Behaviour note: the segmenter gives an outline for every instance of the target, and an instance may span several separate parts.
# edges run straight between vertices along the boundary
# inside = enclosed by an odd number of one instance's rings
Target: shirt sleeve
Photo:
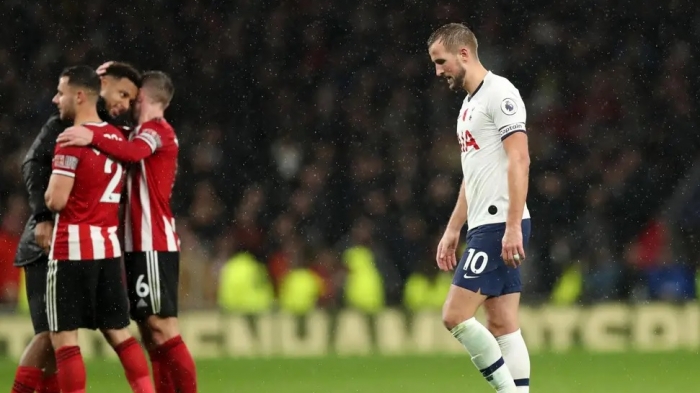
[[[518,132],[526,132],[526,109],[523,101],[517,89],[511,86],[510,88],[504,88],[494,95],[489,105],[489,110],[496,128],[500,134],[501,140],[505,140],[509,136]]]
[[[163,147],[163,142],[164,136],[162,130],[158,130],[154,128],[143,128],[139,133],[133,140],[141,140],[147,143],[153,153],[159,148]]]
[[[60,145],[56,145],[54,157],[52,163],[52,174],[54,174],[71,177],[75,177],[75,173],[77,169],[82,152],[86,149],[78,147],[61,147]]]
[[[137,162],[149,156],[155,152],[147,140],[137,137],[131,141],[127,141],[120,137],[117,138],[113,135],[109,136],[103,133],[94,132],[92,145],[101,151],[115,158],[120,161],[127,162]]]

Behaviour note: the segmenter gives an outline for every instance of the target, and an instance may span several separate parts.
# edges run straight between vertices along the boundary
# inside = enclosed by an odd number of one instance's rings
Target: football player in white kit
[[[525,249],[530,233],[530,217],[526,204],[528,186],[529,158],[525,107],[518,90],[508,80],[485,69],[477,55],[477,41],[472,31],[462,24],[453,23],[441,27],[432,34],[428,41],[429,53],[438,77],[445,78],[452,90],[464,90],[467,94],[457,120],[457,132],[464,178],[456,205],[437,250],[436,261],[441,270],[451,270],[456,267],[453,282],[443,308],[443,320],[445,325],[470,354],[472,361],[496,392],[529,392],[530,363],[528,351],[519,328],[518,315],[521,286],[519,266],[525,258]],[[461,229],[468,222],[467,247],[458,264],[455,255]],[[473,317],[483,303],[488,322],[486,328]]]

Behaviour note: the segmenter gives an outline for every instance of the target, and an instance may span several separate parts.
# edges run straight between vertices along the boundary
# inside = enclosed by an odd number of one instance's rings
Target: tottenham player
[[[22,165],[22,173],[29,198],[32,214],[26,225],[16,256],[15,265],[24,269],[27,295],[30,313],[35,335],[20,359],[11,393],[21,393],[35,390],[40,393],[59,393],[55,370],[55,359],[49,336],[45,299],[48,252],[53,229],[53,215],[45,205],[44,196],[51,173],[52,160],[57,136],[72,124],[72,120],[62,120],[57,114],[49,118],[35,139]],[[132,101],[136,99],[141,76],[137,70],[128,64],[117,62],[113,62],[102,70],[100,98],[98,102],[98,111],[102,119],[121,126],[127,126],[126,120],[133,121],[129,112],[133,108]]]
[[[437,250],[436,261],[441,270],[450,270],[457,267],[443,310],[444,324],[471,355],[472,361],[489,383],[499,392],[528,392],[530,371],[529,354],[519,328],[518,315],[521,286],[519,267],[525,257],[525,249],[530,233],[530,217],[526,204],[528,184],[529,162],[525,107],[518,91],[509,81],[486,70],[478,59],[476,38],[470,29],[461,24],[448,24],[437,29],[428,40],[429,54],[438,76],[446,79],[452,90],[464,90],[467,94],[457,120],[457,130],[464,178],[456,205]],[[458,265],[455,256],[461,229],[468,222],[467,247]],[[483,303],[489,324],[487,329],[473,317]]]
[[[179,334],[177,322],[177,304],[179,273],[179,241],[175,228],[174,218],[170,207],[171,195],[177,168],[178,142],[174,130],[164,118],[164,112],[172,100],[174,89],[171,79],[161,71],[151,71],[143,74],[142,85],[135,107],[139,125],[131,135],[131,141],[125,142],[109,139],[84,127],[72,127],[58,137],[58,143],[67,146],[92,144],[96,148],[122,161],[137,163],[128,174],[127,182],[128,204],[125,227],[125,261],[132,317],[138,324],[144,341],[149,351],[158,393],[171,391],[170,383],[178,392],[191,393],[197,392],[195,364]]]
[[[64,393],[85,392],[86,386],[85,366],[78,345],[78,328],[100,329],[118,355],[133,392],[150,393],[154,391],[145,357],[137,341],[132,337],[127,328],[129,324],[127,295],[123,285],[120,261],[121,249],[117,235],[119,203],[123,184],[123,167],[97,150],[78,147],[63,147],[56,145],[51,175],[45,197],[46,206],[55,214],[54,228],[50,247],[46,289],[46,313],[57,365],[59,386]],[[102,121],[97,114],[97,102],[100,90],[100,78],[92,68],[82,66],[67,68],[60,76],[57,93],[53,101],[58,107],[61,119],[72,119],[74,124],[81,124],[106,138],[123,140],[120,130]]]

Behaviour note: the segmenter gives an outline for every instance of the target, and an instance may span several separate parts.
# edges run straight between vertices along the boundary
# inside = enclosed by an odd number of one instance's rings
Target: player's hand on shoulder
[[[519,227],[507,227],[502,241],[502,251],[501,256],[506,264],[507,265],[514,268],[519,266],[525,258],[525,254],[523,244],[523,240],[522,229]]]
[[[51,240],[53,232],[53,221],[44,221],[36,224],[35,229],[35,239],[37,244],[48,254],[50,249],[51,244]]]
[[[444,271],[452,270],[457,266],[456,251],[459,240],[460,232],[447,228],[438,246],[436,256],[436,261],[439,268]]]
[[[57,142],[61,147],[76,146],[86,146],[91,144],[93,139],[94,133],[89,129],[83,126],[73,126],[68,128],[62,133],[57,137]]]

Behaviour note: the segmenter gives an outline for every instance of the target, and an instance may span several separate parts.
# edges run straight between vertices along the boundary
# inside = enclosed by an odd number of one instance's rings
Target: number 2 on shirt
[[[119,203],[122,194],[115,192],[121,180],[123,171],[122,170],[122,166],[120,163],[116,163],[110,159],[106,158],[104,170],[105,174],[109,174],[114,173],[103,195],[100,200],[100,202],[105,203]],[[116,170],[113,170],[113,168],[116,164]]]

